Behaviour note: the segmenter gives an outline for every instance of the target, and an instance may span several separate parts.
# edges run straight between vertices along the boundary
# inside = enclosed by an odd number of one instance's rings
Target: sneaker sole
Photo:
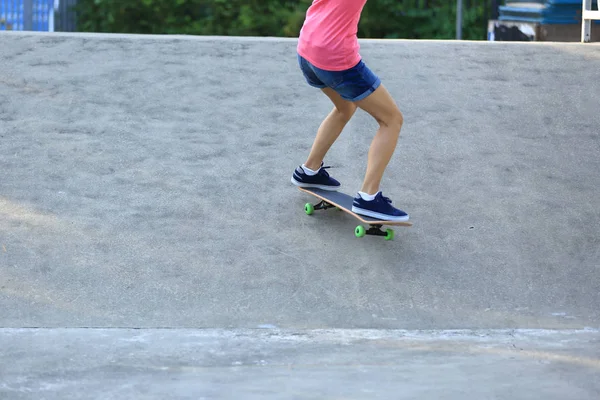
[[[399,217],[383,214],[368,210],[358,208],[354,206],[352,208],[352,212],[359,214],[363,216],[366,216],[380,220],[394,221],[403,222],[407,222],[409,219],[409,215],[405,216]]]
[[[331,186],[315,184],[302,183],[297,181],[292,177],[291,179],[291,183],[299,187],[308,188],[316,188],[324,190],[332,191],[336,191],[341,187],[339,186]]]

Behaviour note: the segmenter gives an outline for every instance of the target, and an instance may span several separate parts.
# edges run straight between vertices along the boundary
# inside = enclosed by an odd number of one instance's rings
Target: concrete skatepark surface
[[[0,36],[0,346],[0,398],[321,398],[464,398],[466,393],[492,399],[596,399],[600,397],[600,156],[599,68],[600,45],[421,41],[363,41],[361,54],[394,96],[406,118],[401,140],[383,181],[382,191],[411,215],[412,228],[396,227],[395,241],[354,237],[355,219],[332,210],[305,216],[302,206],[315,198],[299,192],[289,181],[293,169],[306,158],[318,126],[331,107],[326,98],[305,84],[296,64],[295,40],[268,38],[214,38],[3,32]],[[347,193],[354,193],[361,185],[369,145],[378,126],[369,115],[359,110],[325,160]]]

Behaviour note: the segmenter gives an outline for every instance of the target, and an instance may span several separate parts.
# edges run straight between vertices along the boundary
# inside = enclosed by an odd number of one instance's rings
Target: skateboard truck
[[[337,207],[331,204],[324,201],[322,201],[315,205],[309,204],[305,205],[305,209],[309,215],[313,213],[311,212],[310,211],[310,210],[314,211],[315,210],[325,210],[331,208],[337,208]]]
[[[385,236],[386,236],[389,234],[385,231],[384,231],[381,229],[383,225],[377,224],[373,225],[370,225],[370,227],[367,231],[366,229],[365,235]]]

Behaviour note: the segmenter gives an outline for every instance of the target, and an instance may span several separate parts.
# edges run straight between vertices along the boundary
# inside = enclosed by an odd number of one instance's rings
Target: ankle
[[[358,193],[361,198],[366,201],[373,201],[375,198],[377,194],[377,192],[376,192],[373,194],[368,193],[361,191],[358,192]]]
[[[375,196],[379,191],[379,187],[377,186],[363,186],[360,191],[360,193],[362,193],[366,194],[370,196]]]
[[[303,166],[311,170],[316,172],[317,171],[321,168],[321,162],[316,163],[308,161],[307,162],[303,164]]]

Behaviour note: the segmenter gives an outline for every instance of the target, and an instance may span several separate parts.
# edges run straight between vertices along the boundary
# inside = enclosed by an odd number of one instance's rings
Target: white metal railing
[[[600,8],[596,11],[592,10],[592,0],[583,0],[582,13],[582,42],[591,42],[591,30],[592,20],[600,20]],[[600,1],[598,3],[598,7],[600,7]]]

